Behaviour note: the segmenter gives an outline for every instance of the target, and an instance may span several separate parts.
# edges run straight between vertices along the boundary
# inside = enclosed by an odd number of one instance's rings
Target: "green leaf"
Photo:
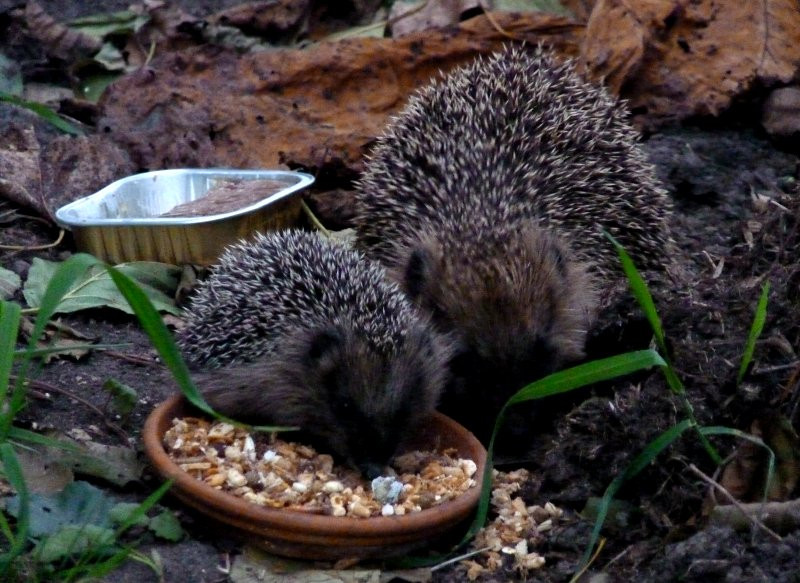
[[[631,291],[648,320],[653,331],[656,343],[667,365],[660,367],[671,391],[678,396],[688,419],[697,427],[693,407],[686,394],[685,386],[672,365],[667,348],[662,324],[648,287],[628,254],[622,246],[610,233],[603,231],[604,235],[608,238],[618,253],[625,274],[628,280]],[[702,433],[697,433],[704,448],[716,464],[721,463],[721,457],[709,441]]]
[[[157,536],[163,539],[173,542],[179,541],[184,535],[182,528],[179,521],[171,511],[166,510],[150,520],[149,529]]]
[[[90,551],[95,555],[112,554],[115,540],[114,530],[93,524],[69,524],[64,526],[52,535],[42,540],[35,549],[34,554],[38,561],[44,563],[52,563]],[[107,553],[102,552],[105,546]]]
[[[763,286],[754,317],[746,342],[736,380],[736,386],[740,385],[747,371],[753,356],[756,342],[763,330],[766,318],[770,285],[767,280]]]
[[[172,480],[168,480],[148,496],[145,500],[141,502],[135,510],[129,514],[127,518],[117,527],[117,537],[129,528],[138,522],[140,516],[145,516],[148,511],[162,498],[171,487],[173,482]]]
[[[74,135],[83,135],[84,132],[77,127],[65,120],[52,110],[46,106],[36,102],[28,101],[4,91],[0,91],[0,102],[4,101],[23,108],[30,110],[61,131]]]
[[[0,418],[9,417],[6,424],[10,425],[13,415],[12,411],[5,409],[5,404],[7,398],[15,346],[19,328],[21,310],[19,305],[11,302],[0,301],[0,403],[3,407]]]
[[[109,85],[121,77],[123,73],[113,72],[102,72],[93,74],[85,78],[81,81],[79,90],[82,98],[95,104]]]
[[[614,356],[586,363],[552,374],[521,389],[509,399],[507,406],[526,401],[545,397],[569,391],[584,386],[623,376],[642,369],[654,366],[666,366],[665,360],[654,350],[648,349]]]
[[[109,35],[129,35],[137,31],[151,19],[147,13],[139,13],[126,10],[105,14],[96,14],[75,19],[69,22],[69,27],[100,40]]]
[[[147,516],[137,513],[141,504],[135,503],[121,502],[112,507],[109,513],[110,520],[115,525],[119,525],[130,521],[130,526],[147,526],[150,520]]]
[[[133,409],[137,403],[138,397],[136,390],[131,387],[119,382],[114,379],[107,379],[102,387],[109,392],[113,398],[113,405],[115,410],[124,417],[128,415]]]
[[[566,16],[571,16],[572,14],[569,9],[565,8],[558,0],[495,0],[492,4],[493,10],[511,12],[542,12]]]
[[[107,546],[100,549],[91,549],[87,552],[82,554],[74,566],[59,570],[58,575],[65,581],[90,582],[104,580],[103,577],[118,568],[135,551],[129,547],[120,548],[113,546]],[[102,556],[107,558],[101,560]]]
[[[113,308],[131,314],[133,310],[114,284],[104,267],[99,262],[89,267],[80,280],[74,282],[58,305],[56,311],[60,313],[72,312],[84,309],[104,307]],[[175,266],[154,262],[135,262],[119,265],[116,269],[132,278],[141,288],[158,310],[178,315],[180,311],[176,306],[171,296],[177,285],[180,270]],[[38,307],[43,290],[52,277],[59,264],[34,257],[23,292],[24,297],[31,307]]]
[[[77,344],[57,345],[29,351],[27,350],[18,350],[14,352],[15,359],[27,357],[35,357],[66,354],[71,355],[78,353],[82,354],[94,350],[102,351],[130,347],[133,343],[120,343],[116,344]]]
[[[0,459],[3,465],[3,475],[11,486],[16,490],[17,494],[14,498],[16,502],[16,513],[12,515],[17,519],[16,526],[16,532],[10,542],[10,548],[0,556],[0,574],[6,573],[12,561],[23,552],[27,543],[27,538],[30,531],[31,505],[31,497],[23,476],[22,470],[12,447],[9,443],[1,443],[0,448]],[[4,531],[7,537],[10,532],[8,524],[4,519]],[[8,512],[8,502],[5,508]]]
[[[68,451],[78,452],[80,449],[77,445],[71,442],[67,442],[17,427],[12,427],[8,434],[9,440],[20,442],[28,442],[33,444],[62,449]]]
[[[111,527],[109,512],[117,502],[100,489],[82,481],[76,481],[66,486],[62,491],[52,495],[30,494],[30,536],[37,538],[55,534],[67,525],[77,525],[89,524],[105,528]],[[8,500],[6,511],[14,517],[19,517],[20,507],[20,496],[14,496]]]
[[[76,442],[81,451],[76,452],[68,451],[62,454],[61,459],[62,463],[68,464],[76,472],[88,476],[99,477],[113,484],[122,486],[141,478],[143,466],[134,449],[129,447],[107,445],[93,442]]]
[[[19,288],[21,284],[21,278],[14,272],[4,268],[0,267],[0,300],[6,300],[14,295],[14,294]]]

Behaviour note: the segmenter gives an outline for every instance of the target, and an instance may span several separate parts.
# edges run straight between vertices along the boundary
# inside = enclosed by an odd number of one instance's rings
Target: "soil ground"
[[[766,426],[783,419],[796,428],[800,385],[800,189],[800,157],[775,146],[756,130],[727,120],[712,127],[683,127],[650,134],[644,144],[676,204],[672,225],[680,277],[655,296],[676,365],[700,423],[749,430],[754,420]],[[515,434],[531,444],[513,459],[500,455],[501,468],[528,467],[534,477],[521,490],[528,505],[550,501],[565,510],[565,516],[536,549],[548,559],[546,568],[525,574],[506,568],[479,580],[568,581],[585,548],[592,523],[579,516],[588,498],[599,496],[651,439],[684,418],[681,406],[657,371],[594,387],[565,402],[541,405],[536,426]],[[620,491],[621,508],[607,524],[605,547],[586,577],[596,581],[800,581],[800,530],[787,531],[778,542],[756,530],[737,532],[725,527],[705,528],[703,507],[708,488],[689,468],[691,463],[710,475],[715,467],[693,434],[687,434]],[[113,352],[95,352],[80,361],[58,360],[42,368],[27,408],[19,418],[21,426],[62,430],[82,427],[96,442],[137,447],[140,428],[153,406],[175,392],[174,383],[155,358],[148,341],[133,319],[104,310],[67,315],[63,321],[105,343],[127,343]],[[164,580],[176,583],[226,581],[218,566],[238,544],[218,536],[206,522],[168,498],[163,503],[177,512],[189,536],[178,544],[150,542],[140,550],[157,549],[164,562]],[[650,334],[639,318],[633,317],[590,345],[588,359],[646,346]],[[755,351],[754,365],[740,387],[734,382],[761,286],[767,280],[771,285],[766,323]],[[58,231],[32,219],[18,218],[2,226],[0,245],[30,246],[54,241]],[[135,388],[140,398],[131,416],[122,422],[103,413],[108,397],[101,384],[110,377]],[[34,257],[61,259],[74,247],[67,241],[48,251],[0,250],[0,265],[25,276]],[[150,569],[131,561],[107,578],[119,583],[155,580]],[[126,488],[122,494],[140,501],[156,487],[159,481],[147,473],[141,482]],[[465,567],[454,565],[434,572],[433,582],[465,581]],[[714,439],[723,457],[733,453],[737,444],[729,439]],[[72,398],[69,393],[100,408],[99,412]],[[108,422],[121,424],[122,433],[111,428]],[[118,494],[120,489],[98,484]],[[16,114],[3,107],[3,116]]]
[[[796,186],[799,158],[776,148],[749,129],[683,128],[651,135],[645,145],[676,203],[673,230],[685,281],[657,295],[658,309],[699,422],[748,429],[753,420],[783,415],[796,424],[798,363],[796,352],[800,346],[800,268],[798,264],[800,208]],[[687,468],[691,462],[710,474],[714,467],[696,439],[686,436],[622,490],[620,497],[628,506],[607,531],[608,542],[596,566],[614,580],[663,581],[794,581],[800,571],[800,538],[795,531],[778,543],[759,534],[718,528],[693,532],[702,521],[701,511],[707,488]],[[538,550],[548,559],[548,568],[527,575],[527,580],[566,581],[584,549],[591,524],[577,516],[588,498],[600,494],[647,442],[682,418],[681,409],[659,373],[649,373],[596,388],[567,405],[547,408],[552,420],[525,434],[532,446],[520,457],[536,477],[522,489],[529,504],[551,501],[568,513]],[[155,361],[150,343],[130,318],[103,311],[66,316],[65,322],[105,343],[129,343],[113,353],[95,352],[82,361],[59,360],[41,369],[39,391],[58,386],[102,408],[108,398],[101,384],[110,377],[136,388],[140,400],[123,428],[134,445],[143,421],[154,405],[175,391],[171,377]],[[190,538],[178,544],[154,544],[164,559],[167,582],[225,580],[216,569],[221,554],[234,547],[230,541],[220,541],[202,520],[187,513],[179,504],[167,501],[183,519]],[[34,398],[19,420],[24,425],[60,429],[83,428],[97,441],[118,445],[126,443],[104,424],[104,417],[63,394],[51,391],[47,398]],[[734,379],[760,290],[765,279],[772,284],[766,325],[755,352],[755,364],[742,387],[736,388]],[[20,219],[3,229],[2,245],[24,245],[51,240],[55,234],[37,222]],[[67,243],[49,252],[3,251],[1,264],[24,276],[33,257],[58,258],[70,249]],[[603,353],[638,347],[647,335],[635,319],[620,331],[620,341]],[[142,581],[153,575],[144,567],[132,562],[113,575],[114,581]],[[465,575],[461,566],[435,571],[434,581],[462,581]],[[147,476],[142,483],[128,489],[128,494],[142,499],[157,483]],[[734,442],[715,441],[725,456],[734,450]],[[743,232],[761,225],[749,245]],[[496,581],[516,576],[512,571],[495,573]],[[754,204],[754,195],[765,195],[771,202]]]

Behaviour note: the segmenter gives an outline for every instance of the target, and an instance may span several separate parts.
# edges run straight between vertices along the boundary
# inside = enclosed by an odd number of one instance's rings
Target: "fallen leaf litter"
[[[318,453],[311,447],[271,437],[257,441],[244,429],[222,422],[212,423],[203,419],[187,417],[175,420],[163,439],[168,454],[180,468],[213,488],[227,492],[259,505],[274,508],[283,508],[316,514],[362,518],[410,514],[451,500],[477,484],[474,475],[477,469],[474,460],[458,458],[455,450],[449,449],[442,452],[411,452],[398,456],[392,464],[395,474],[377,478],[371,484],[363,479],[358,472],[334,465],[331,455]]]

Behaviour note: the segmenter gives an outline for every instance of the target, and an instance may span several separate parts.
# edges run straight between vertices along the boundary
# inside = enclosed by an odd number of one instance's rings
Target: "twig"
[[[326,238],[331,238],[331,233],[319,220],[314,214],[308,206],[305,201],[301,200],[302,209],[305,213],[314,226],[316,228],[323,233]]]
[[[778,372],[783,370],[790,369],[796,367],[800,364],[800,359],[786,364],[770,366],[761,368],[762,367],[754,367],[750,374],[765,374],[774,372]]]
[[[113,432],[122,439],[124,443],[128,444],[128,434],[120,427],[108,419],[107,414],[93,404],[78,396],[68,390],[46,382],[38,380],[27,380],[26,384],[31,387],[42,390],[61,394],[82,404],[94,412],[102,418],[107,428]],[[10,378],[15,381],[17,377],[11,374]]]
[[[602,551],[606,543],[606,538],[601,538],[598,543],[594,553],[587,563],[577,572],[573,576],[570,580],[570,583],[576,583],[585,573],[589,568],[596,560],[599,555]]]
[[[502,35],[512,40],[525,40],[517,36],[503,28],[491,13],[491,7],[487,7],[484,0],[478,0],[478,3],[483,11],[485,16],[492,26]]]
[[[431,572],[468,558],[489,550],[491,550],[492,546],[487,546],[458,556],[447,560],[432,567],[430,569]]]
[[[780,536],[768,527],[754,516],[747,512],[743,505],[733,496],[722,485],[715,481],[700,470],[694,464],[690,464],[689,469],[704,481],[718,491],[725,498],[739,510],[751,524],[767,533],[770,537],[779,542],[783,539]]]
[[[385,21],[386,25],[390,26],[399,21],[407,17],[412,15],[425,9],[429,2],[429,0],[425,0],[424,2],[419,5],[399,14],[392,18]]]
[[[31,251],[44,250],[58,246],[62,241],[65,235],[65,229],[61,229],[57,238],[54,242],[42,245],[32,246],[24,246],[4,245],[0,245],[0,249],[14,251]]]
[[[162,367],[162,364],[149,358],[140,356],[132,355],[110,350],[104,350],[103,353],[115,358],[138,365],[156,367]]]

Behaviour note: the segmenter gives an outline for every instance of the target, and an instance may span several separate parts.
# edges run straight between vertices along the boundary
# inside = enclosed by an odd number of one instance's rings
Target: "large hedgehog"
[[[670,246],[667,222],[671,205],[627,120],[625,111],[602,88],[583,81],[569,63],[561,63],[542,48],[530,51],[512,48],[455,71],[417,93],[377,141],[356,192],[357,247],[385,264],[407,293],[442,329],[454,332],[459,345],[452,366],[456,398],[469,398],[499,389],[502,396],[580,356],[600,292],[606,293],[621,277],[617,255],[601,230],[611,233],[627,248],[641,269],[660,269]]]
[[[445,379],[449,346],[417,312],[394,283],[387,282],[383,268],[356,252],[323,240],[315,234],[296,230],[267,235],[227,249],[210,275],[199,287],[187,312],[187,326],[179,337],[179,345],[193,368],[203,370],[194,375],[209,404],[224,414],[275,424],[300,426],[310,441],[371,475],[390,460],[399,444],[433,411]]]

